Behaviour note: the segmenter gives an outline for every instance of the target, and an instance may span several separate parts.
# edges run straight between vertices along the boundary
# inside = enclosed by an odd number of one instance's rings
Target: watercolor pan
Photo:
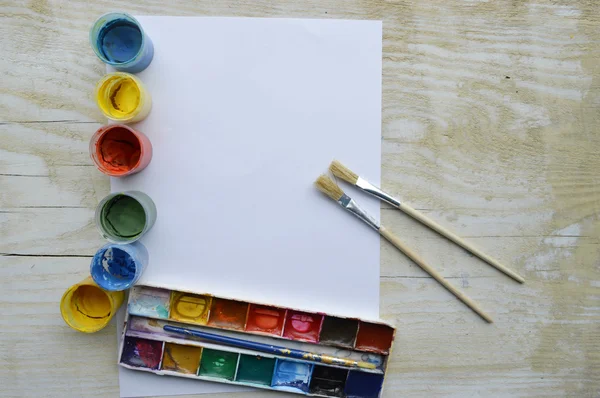
[[[283,337],[296,340],[311,342],[317,342],[319,339],[319,335],[323,319],[323,315],[308,313],[307,312],[293,311],[289,310],[287,316],[283,333]]]
[[[235,380],[241,382],[270,386],[272,379],[276,360],[273,358],[269,358],[262,356],[241,354],[240,357],[236,376]]]
[[[158,369],[162,358],[163,342],[136,338],[125,338],[121,356],[121,363],[124,363],[134,367],[142,367],[152,369]]]
[[[366,351],[381,353],[388,353],[393,341],[394,335],[394,329],[386,325],[363,322],[360,322],[356,343],[356,348]]]
[[[383,375],[356,371],[349,371],[345,387],[345,395],[350,398],[352,397],[369,398],[378,398],[382,389],[383,379]]]
[[[212,298],[212,297],[204,295],[199,295],[182,292],[172,292],[170,312],[170,319],[197,324],[206,324],[208,319]]]
[[[199,375],[208,377],[221,378],[228,380],[233,380],[236,372],[239,354],[227,351],[223,351],[205,348],[204,347],[200,363],[200,368],[198,372]]]
[[[343,397],[348,371],[347,369],[343,369],[319,365],[315,365],[313,371],[309,388],[309,392],[316,395],[320,395],[336,397]]]
[[[288,360],[278,359],[277,360],[271,386],[280,390],[301,392],[305,393],[308,392],[309,383],[314,364],[304,362],[300,362]]]
[[[275,307],[263,306],[254,304],[250,304],[248,314],[247,322],[245,330],[248,332],[264,333],[269,335],[282,336],[283,328],[287,311],[283,309]]]
[[[172,343],[165,343],[163,358],[161,366],[161,370],[168,370],[188,374],[197,374],[202,354],[202,348]]]
[[[248,303],[232,300],[217,298],[213,298],[209,316],[208,325],[211,326],[236,330],[244,330],[246,323],[246,319],[248,311]]]
[[[355,344],[359,324],[358,320],[328,316],[325,316],[323,322],[319,339],[320,343],[352,348]]]
[[[163,289],[154,288],[139,286],[134,286],[130,292],[130,296],[128,306],[128,310],[130,314],[167,319],[169,314],[170,302],[170,291]]]
[[[272,304],[243,301],[235,298],[214,296],[205,292],[191,292],[175,291],[153,286],[137,285],[131,290],[127,307],[126,324],[120,346],[119,364],[126,368],[163,375],[182,377],[320,397],[377,398],[381,396],[383,383],[395,333],[394,328],[380,321],[370,321],[276,306]],[[236,338],[265,345],[276,345],[292,350],[298,350],[373,364],[374,369],[351,368],[333,365],[329,363],[311,361],[309,357],[294,359],[286,356],[284,352],[266,353],[250,348],[238,348],[163,329],[167,325],[216,334],[229,338]]]

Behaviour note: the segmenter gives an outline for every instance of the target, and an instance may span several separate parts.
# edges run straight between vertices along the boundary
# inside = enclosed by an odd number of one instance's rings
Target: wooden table
[[[383,187],[471,241],[527,278],[526,285],[520,285],[395,210],[382,206],[382,220],[493,316],[496,323],[486,324],[385,241],[381,243],[381,317],[398,325],[397,341],[385,387],[385,397],[600,397],[600,3],[594,0],[578,1],[395,0],[231,1],[146,0],[134,6],[111,0],[90,4],[86,1],[7,1],[0,6],[0,297],[2,330],[0,334],[1,396],[118,397],[115,324],[94,335],[79,334],[64,326],[57,303],[66,288],[87,275],[90,258],[102,242],[92,222],[95,204],[109,191],[109,181],[92,166],[87,149],[90,136],[104,121],[92,98],[93,86],[105,70],[88,45],[88,28],[99,14],[116,9],[138,14],[383,19]],[[285,395],[258,392],[220,397],[257,397]]]

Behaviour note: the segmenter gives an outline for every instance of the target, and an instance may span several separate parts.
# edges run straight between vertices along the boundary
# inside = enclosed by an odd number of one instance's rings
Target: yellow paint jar
[[[97,105],[107,118],[124,123],[141,121],[147,116],[151,108],[151,98],[143,84],[138,78],[130,74],[121,72],[116,72],[105,75],[97,84],[95,94]]]
[[[99,331],[107,325],[115,314],[124,301],[125,291],[106,291],[100,288],[93,280],[91,276],[81,282],[72,286],[66,291],[62,297],[60,305],[61,314],[65,322],[72,328],[80,332],[91,333]]]

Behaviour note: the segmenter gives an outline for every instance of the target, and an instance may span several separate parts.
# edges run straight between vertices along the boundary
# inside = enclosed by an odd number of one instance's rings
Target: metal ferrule
[[[399,201],[372,184],[365,180],[360,177],[359,176],[355,185],[368,193],[390,204],[395,207],[400,207],[400,203]]]
[[[380,224],[364,210],[351,198],[344,194],[338,201],[339,204],[347,210],[365,222],[369,225],[374,229],[378,231],[380,228]]]

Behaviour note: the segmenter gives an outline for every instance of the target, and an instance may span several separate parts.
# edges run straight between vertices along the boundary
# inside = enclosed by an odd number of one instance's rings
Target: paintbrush
[[[327,176],[323,175],[316,180],[315,184],[319,190],[335,201],[345,209],[362,220],[378,232],[386,239],[413,261],[459,299],[487,322],[492,323],[493,321],[474,301],[452,285],[441,275],[410,249],[397,237],[391,232],[384,227],[364,210],[352,199],[342,191],[336,183]]]
[[[361,361],[357,361],[320,354],[311,353],[307,351],[287,348],[285,347],[272,345],[241,339],[200,331],[178,327],[176,326],[166,325],[162,328],[168,332],[186,335],[200,338],[207,341],[221,343],[225,345],[288,357],[307,361],[318,362],[334,365],[348,367],[353,367],[372,370],[377,369],[375,365],[371,363]]]
[[[448,239],[494,267],[508,276],[523,284],[525,279],[515,272],[503,265],[497,260],[485,254],[452,232],[427,217],[418,211],[406,204],[401,202],[359,176],[335,159],[330,166],[330,171],[337,177],[388,203],[397,208]]]

